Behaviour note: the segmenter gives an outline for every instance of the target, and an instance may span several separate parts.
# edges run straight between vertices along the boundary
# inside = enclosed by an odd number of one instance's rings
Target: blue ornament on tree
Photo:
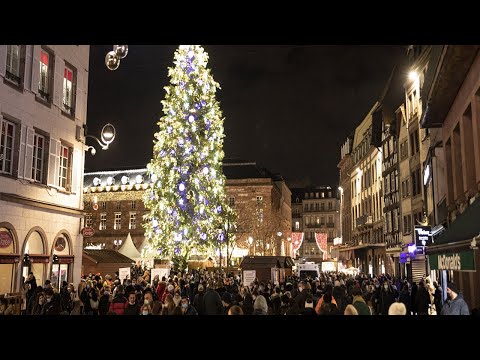
[[[180,254],[180,248],[178,247],[177,246],[174,250],[174,254],[176,255]]]
[[[224,234],[222,233],[220,233],[218,237],[218,240],[221,242],[225,241],[224,240]]]
[[[201,103],[202,106],[206,106],[206,104],[207,104],[205,100],[202,100]]]

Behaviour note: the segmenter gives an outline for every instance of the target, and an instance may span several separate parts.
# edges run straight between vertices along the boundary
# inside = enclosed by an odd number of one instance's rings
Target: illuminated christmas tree
[[[165,87],[166,95],[162,102],[164,115],[158,123],[160,130],[155,134],[153,158],[147,167],[152,180],[153,187],[145,191],[144,204],[149,211],[144,220],[145,235],[149,241],[156,257],[169,258],[174,257],[186,260],[193,249],[200,253],[205,253],[224,241],[225,234],[221,230],[226,214],[231,212],[226,201],[224,185],[225,179],[222,170],[224,132],[222,115],[219,104],[215,97],[216,90],[220,88],[206,67],[209,56],[200,45],[183,45],[175,52],[174,61],[175,67],[169,68],[170,85]]]

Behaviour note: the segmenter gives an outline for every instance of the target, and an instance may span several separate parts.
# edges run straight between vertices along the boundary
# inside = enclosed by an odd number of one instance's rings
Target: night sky
[[[340,147],[348,136],[363,119],[383,90],[393,67],[405,54],[405,46],[401,46],[289,45],[204,45],[210,57],[208,65],[214,78],[222,86],[217,95],[225,120],[224,124],[226,136],[224,144],[225,157],[254,161],[273,172],[282,174],[290,187],[313,185],[338,185],[338,165],[340,158]],[[110,122],[116,127],[117,135],[109,150],[103,151],[97,147],[97,153],[94,157],[87,153],[86,171],[91,171],[146,166],[152,157],[153,135],[158,129],[157,123],[163,113],[161,102],[165,94],[163,87],[168,84],[167,67],[173,66],[173,56],[177,45],[143,46],[130,45],[128,54],[116,71],[109,71],[104,64],[105,54],[112,49],[112,45],[104,46],[91,46],[87,126],[89,134],[98,136],[104,123]]]

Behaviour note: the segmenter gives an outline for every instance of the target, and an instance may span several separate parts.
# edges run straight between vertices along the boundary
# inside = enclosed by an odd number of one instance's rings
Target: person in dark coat
[[[407,313],[406,311],[406,315],[410,315],[411,309],[411,298],[408,287],[408,284],[405,283],[402,288],[399,297],[399,302],[402,302],[405,306]]]
[[[204,315],[205,313],[203,300],[204,294],[204,288],[202,284],[199,284],[197,288],[198,293],[194,296],[193,305],[199,315]]]
[[[360,287],[354,287],[352,291],[352,304],[355,308],[357,311],[358,315],[372,315],[369,307],[366,303],[362,295],[362,291]]]
[[[209,282],[207,286],[207,291],[205,294],[203,299],[205,315],[223,315],[223,306],[221,298],[217,291],[215,291],[215,285],[213,282]]]
[[[128,299],[128,303],[125,308],[124,313],[124,315],[139,315],[141,307],[140,306],[137,302],[136,299],[136,295],[133,291],[129,293]]]
[[[418,287],[416,283],[417,282],[413,282],[411,288],[411,310],[414,316],[415,315],[417,314],[416,295],[417,296]]]
[[[60,298],[59,294],[54,294],[53,289],[49,288],[45,290],[46,302],[44,305],[42,309],[41,315],[59,315],[61,311]]]
[[[106,315],[109,310],[110,306],[110,287],[105,287],[104,290],[103,294],[100,298],[99,301],[98,312],[99,310],[99,315]]]
[[[424,282],[420,280],[415,300],[416,309],[419,316],[420,315],[428,315],[429,308],[430,302],[430,295],[428,291],[425,286]]]
[[[395,302],[395,294],[394,290],[391,285],[390,285],[388,280],[385,280],[382,286],[382,288],[380,294],[378,306],[379,311],[379,315],[388,315],[388,310],[391,304]]]
[[[28,289],[26,294],[27,302],[33,297],[33,299],[34,301],[37,294],[36,290],[37,286],[36,279],[32,272],[29,272],[27,280],[25,283],[26,284],[27,284]]]
[[[250,293],[246,293],[245,296],[242,306],[242,309],[245,315],[252,315],[254,311],[253,303],[254,304],[252,295]]]
[[[305,307],[305,301],[307,297],[307,293],[306,284],[304,281],[300,281],[300,283],[298,285],[298,292],[294,299],[295,299],[295,302],[300,311],[304,311],[303,310]]]
[[[342,315],[347,304],[347,300],[346,291],[344,287],[342,287],[339,280],[335,280],[334,285],[332,292],[332,296],[333,296],[337,305],[338,310]]]
[[[183,296],[181,300],[181,304],[182,312],[184,315],[198,315],[198,314],[195,308],[191,305],[190,304],[187,296]]]
[[[433,284],[435,288],[434,297],[434,302],[437,315],[440,315],[443,305],[444,301],[443,300],[443,291],[442,287],[439,286],[437,282],[434,281]]]

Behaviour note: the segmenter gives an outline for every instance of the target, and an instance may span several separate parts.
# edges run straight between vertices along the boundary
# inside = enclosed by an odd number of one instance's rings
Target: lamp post
[[[108,123],[108,124],[104,125],[101,131],[101,140],[96,137],[92,135],[87,134],[87,128],[88,127],[84,126],[85,130],[85,138],[92,138],[97,141],[97,142],[103,150],[107,150],[109,146],[113,141],[115,137],[116,133],[115,128],[112,124]],[[86,145],[85,151],[86,149],[86,151],[90,150],[91,154],[94,155],[96,154],[96,149],[92,146]]]

